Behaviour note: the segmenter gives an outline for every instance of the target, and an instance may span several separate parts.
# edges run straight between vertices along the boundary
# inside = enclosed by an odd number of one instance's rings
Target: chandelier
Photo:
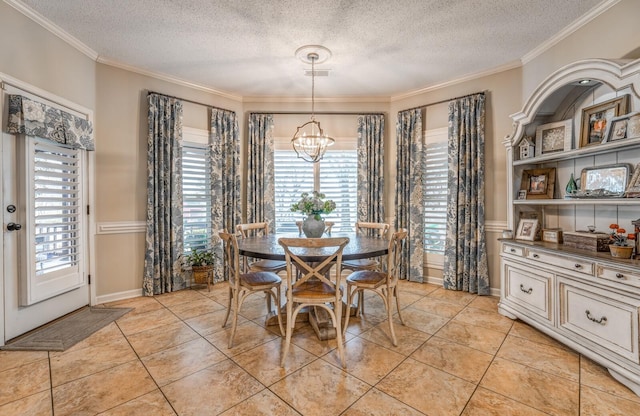
[[[307,46],[299,49],[296,53],[298,56],[301,51],[308,50],[313,50],[306,55],[306,61],[304,56],[300,58],[305,62],[310,62],[312,67],[311,73],[312,81],[312,99],[311,120],[308,122],[298,127],[291,141],[292,147],[296,152],[298,157],[306,161],[314,163],[320,161],[323,157],[328,147],[334,144],[335,140],[326,134],[321,127],[320,122],[316,121],[315,116],[315,63],[319,60],[320,56],[318,50],[331,53],[326,48],[319,46]]]

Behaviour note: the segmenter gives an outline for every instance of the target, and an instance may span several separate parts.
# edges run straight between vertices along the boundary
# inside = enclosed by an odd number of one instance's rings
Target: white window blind
[[[444,250],[446,235],[447,209],[447,182],[448,168],[447,155],[448,147],[446,142],[441,142],[437,143],[427,143],[426,148],[425,167],[423,179],[424,195],[424,248],[426,252],[440,254],[444,254]]]
[[[292,150],[274,150],[274,157],[275,202],[275,209],[276,233],[284,233],[297,232],[298,230],[295,221],[304,219],[301,213],[291,212],[290,208],[293,203],[297,202],[300,198],[301,193],[314,191],[314,164],[305,161],[297,157],[296,152]]]
[[[336,210],[325,216],[326,220],[336,222],[331,231],[346,232],[354,231],[354,225],[357,220],[357,150],[340,150],[338,151],[328,151],[324,158],[320,162],[320,192],[324,193],[327,199],[333,200],[336,204]]]
[[[211,168],[209,154],[209,148],[205,145],[184,142],[182,150],[183,177],[182,181],[183,189],[183,220],[184,252],[189,253],[196,248],[200,250],[210,248],[212,235],[211,224]]]

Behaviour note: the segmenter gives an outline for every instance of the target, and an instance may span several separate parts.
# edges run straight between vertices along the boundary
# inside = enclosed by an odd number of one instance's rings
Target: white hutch
[[[565,188],[572,174],[577,180],[584,168],[628,164],[633,170],[640,161],[640,136],[592,144],[581,143],[583,110],[628,94],[627,113],[640,111],[640,60],[618,61],[590,59],[565,66],[544,80],[531,95],[521,111],[511,116],[514,122],[514,132],[504,140],[507,151],[508,193],[508,223],[515,236],[521,218],[537,218],[544,229],[560,229],[566,232],[587,230],[588,226],[595,226],[596,232],[609,232],[609,224],[616,223],[631,233],[634,229],[631,222],[640,218],[640,198],[615,197],[582,195],[578,198],[565,198]],[[612,258],[609,252],[573,248],[560,243],[514,239],[501,239],[501,286],[500,313],[513,319],[518,318],[604,366],[618,380],[640,395],[639,313],[640,309],[640,260]],[[535,137],[538,127],[567,120],[573,132],[570,142],[561,149],[551,147],[551,151],[540,153],[536,145],[536,156],[520,159],[519,144],[524,137]],[[555,169],[555,192],[538,199],[518,199],[523,175],[535,170]]]

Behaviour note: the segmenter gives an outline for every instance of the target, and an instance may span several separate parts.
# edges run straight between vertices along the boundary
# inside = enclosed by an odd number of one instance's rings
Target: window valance
[[[92,122],[56,108],[20,95],[9,95],[9,102],[7,132],[14,134],[19,133],[49,139],[58,143],[65,144],[75,148],[79,148],[87,150],[95,150]]]

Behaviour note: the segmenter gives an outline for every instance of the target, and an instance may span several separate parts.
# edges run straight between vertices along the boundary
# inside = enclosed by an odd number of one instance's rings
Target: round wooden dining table
[[[284,250],[277,240],[282,237],[300,237],[297,233],[289,234],[270,234],[266,236],[257,236],[238,239],[239,254],[248,257],[275,260],[285,260]],[[349,237],[349,243],[344,247],[342,260],[349,260],[369,258],[383,256],[388,253],[388,239],[351,233],[339,233],[333,232],[330,237]],[[306,313],[302,312],[297,316],[301,318],[307,318],[320,340],[334,339],[336,335],[327,312],[321,308],[313,308]],[[329,248],[296,248],[292,251],[306,262],[321,262],[336,249],[329,246]],[[267,318],[267,325],[277,325],[277,317],[271,313]],[[356,307],[351,306],[348,310],[353,316]]]

